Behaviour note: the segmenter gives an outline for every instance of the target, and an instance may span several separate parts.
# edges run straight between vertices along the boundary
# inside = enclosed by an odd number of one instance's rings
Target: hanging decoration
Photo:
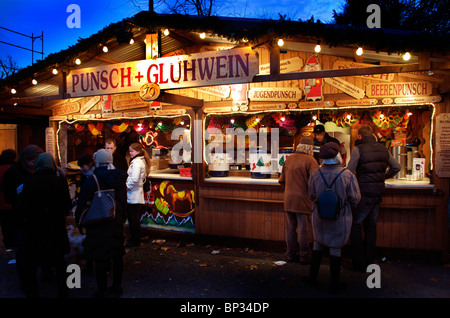
[[[75,129],[79,132],[83,131],[85,128],[85,126],[77,123],[74,124]]]
[[[144,135],[140,135],[139,137],[139,141],[142,145],[145,148],[149,148],[158,147],[158,143],[156,140],[158,133],[154,131],[147,131]]]
[[[119,124],[115,124],[109,123],[108,124],[112,131],[114,131],[116,133],[121,133],[125,131],[128,127],[130,123],[130,121],[126,120]]]
[[[253,128],[258,125],[261,120],[262,119],[264,115],[259,114],[257,115],[252,116],[246,120],[246,124],[248,128]]]
[[[101,134],[103,128],[103,124],[102,122],[98,122],[97,124],[92,123],[88,123],[88,127],[92,135],[96,136],[97,135]]]

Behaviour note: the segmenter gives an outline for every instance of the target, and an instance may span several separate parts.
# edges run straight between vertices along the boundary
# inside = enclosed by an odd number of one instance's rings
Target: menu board
[[[447,178],[445,177],[450,177],[450,113],[441,113],[436,118],[436,174],[440,177]]]

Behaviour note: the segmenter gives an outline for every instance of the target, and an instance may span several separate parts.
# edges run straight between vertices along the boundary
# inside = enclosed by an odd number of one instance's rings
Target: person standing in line
[[[87,177],[93,174],[95,168],[95,164],[92,156],[88,153],[84,153],[79,157],[77,162],[79,167],[80,167],[81,172],[80,183],[79,182],[80,187],[80,189],[87,178]]]
[[[122,170],[126,172],[128,169],[128,164],[126,158],[122,156],[116,151],[117,149],[117,145],[115,140],[113,139],[106,139],[105,144],[105,149],[110,150],[113,155],[113,164],[116,169]]]
[[[64,256],[71,251],[66,226],[66,218],[72,207],[67,181],[63,175],[57,173],[57,167],[52,155],[48,153],[41,153],[34,163],[34,174],[24,182],[22,194],[19,203],[19,210],[24,219],[24,226],[23,239],[20,243],[23,255],[23,285],[26,297],[30,298],[39,297],[36,273],[38,267],[49,269],[55,266],[58,297],[67,298],[68,290],[66,283],[66,262]]]
[[[372,264],[375,260],[376,232],[376,223],[380,204],[385,191],[385,180],[394,176],[400,171],[401,166],[383,145],[377,142],[371,127],[367,125],[363,125],[358,130],[358,140],[356,140],[347,169],[356,174],[362,197],[360,202],[353,212],[353,222],[351,231],[352,263],[354,270],[362,272],[366,272],[367,265]],[[364,240],[362,230],[364,230]]]
[[[313,140],[308,137],[302,137],[296,149],[295,153],[288,156],[283,166],[279,181],[284,191],[284,203],[287,256],[288,262],[295,262],[299,260],[301,264],[308,264],[310,257],[309,237],[311,221],[310,216],[312,209],[312,204],[307,190],[309,177],[319,166],[317,162],[313,157]]]
[[[116,211],[114,219],[98,224],[90,225],[86,226],[86,237],[84,243],[83,257],[88,261],[93,261],[97,280],[97,291],[93,296],[97,298],[112,297],[119,297],[122,293],[123,262],[124,248],[124,224],[126,217],[126,188],[125,184],[127,176],[125,172],[114,168],[112,164],[113,160],[112,153],[105,149],[100,149],[94,155],[94,159],[96,167],[94,173],[98,180],[101,189],[114,189],[115,193]],[[82,214],[86,206],[87,202],[91,201],[98,188],[93,176],[89,176],[85,182],[80,192],[75,213],[75,220],[78,225]],[[107,289],[107,274],[112,263],[113,283],[111,287]],[[83,228],[80,228],[80,232],[83,233]]]
[[[145,211],[145,203],[143,185],[150,171],[151,163],[150,157],[140,143],[132,143],[129,147],[130,156],[131,158],[128,170],[128,177],[126,181],[127,191],[127,214],[129,226],[130,238],[125,247],[136,247],[140,245],[141,241],[140,221],[142,216]]]
[[[340,281],[341,263],[341,249],[347,242],[349,238],[352,221],[352,212],[351,208],[357,205],[361,197],[360,191],[358,185],[355,175],[348,170],[342,168],[342,159],[339,145],[333,142],[329,142],[322,146],[319,153],[320,157],[323,161],[322,167],[313,172],[309,179],[308,185],[310,198],[313,202],[312,222],[314,238],[314,242],[309,276],[302,280],[310,286],[316,286],[321,260],[325,250],[329,248],[330,258],[330,275],[331,279],[330,292],[335,293],[347,286]],[[329,186],[337,176],[336,182],[331,187],[332,191],[338,196],[340,203],[340,209],[338,219],[321,219],[318,210],[318,200],[320,195],[325,191],[327,187],[323,179],[324,178]]]
[[[13,209],[13,221],[15,224],[17,237],[16,258],[16,267],[21,281],[22,283],[23,264],[20,243],[23,237],[24,222],[23,217],[18,209],[18,205],[22,190],[24,181],[29,178],[34,174],[34,164],[37,158],[43,151],[39,146],[31,144],[27,146],[19,152],[18,158],[16,163],[6,170],[2,180],[5,201],[11,204]],[[44,273],[44,280],[49,278],[50,273],[46,270]]]
[[[16,246],[17,237],[16,236],[16,226],[14,221],[13,208],[11,203],[6,202],[4,195],[3,184],[2,180],[5,173],[11,166],[15,164],[16,156],[16,151],[13,149],[7,149],[2,151],[0,158],[0,223],[2,231],[3,239],[3,243],[7,251],[12,251]]]

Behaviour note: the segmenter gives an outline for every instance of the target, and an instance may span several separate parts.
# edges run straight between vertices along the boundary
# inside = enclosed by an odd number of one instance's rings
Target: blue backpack
[[[339,217],[340,211],[341,206],[339,197],[337,195],[331,188],[335,182],[341,174],[345,169],[341,170],[338,175],[337,175],[329,186],[325,178],[320,169],[319,168],[319,172],[326,186],[326,190],[319,195],[317,202],[319,217],[326,220],[335,220]]]

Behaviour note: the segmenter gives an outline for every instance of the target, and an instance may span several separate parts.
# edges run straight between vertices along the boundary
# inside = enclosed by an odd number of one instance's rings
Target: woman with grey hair
[[[309,179],[308,185],[310,198],[313,202],[312,223],[314,238],[312,257],[309,277],[305,278],[304,282],[313,286],[317,285],[317,278],[322,257],[325,250],[329,248],[330,258],[330,269],[331,283],[330,290],[333,294],[347,287],[340,282],[341,256],[341,248],[345,245],[349,238],[352,221],[352,212],[351,208],[356,206],[360,200],[361,196],[356,176],[348,170],[342,168],[342,158],[340,154],[340,147],[336,143],[330,142],[321,147],[319,155],[320,159],[323,159],[321,168],[313,172]],[[327,185],[331,185],[331,190],[338,196],[340,204],[340,210],[337,219],[322,219],[319,214],[318,198],[327,189]]]
[[[284,204],[286,233],[287,257],[289,262],[299,261],[304,264],[309,263],[310,254],[309,240],[310,216],[312,209],[312,203],[309,198],[307,189],[309,176],[318,168],[318,162],[312,157],[313,145],[313,139],[306,137],[302,137],[297,147],[295,153],[288,156],[283,166],[279,181],[284,191]]]

